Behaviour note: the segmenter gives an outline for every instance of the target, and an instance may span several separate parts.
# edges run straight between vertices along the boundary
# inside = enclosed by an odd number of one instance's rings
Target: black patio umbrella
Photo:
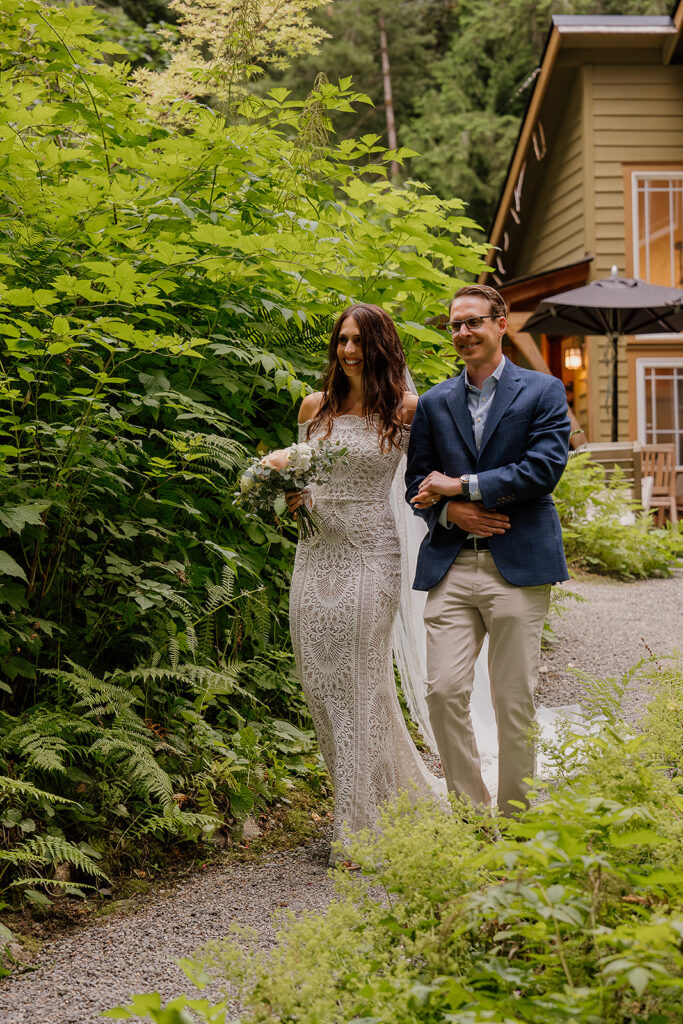
[[[586,285],[544,299],[522,328],[524,332],[554,335],[606,335],[610,338],[613,358],[611,396],[612,426],[612,441],[618,440],[618,340],[620,336],[647,333],[683,333],[683,290],[650,284],[639,279],[620,278],[615,265],[609,278],[594,281]]]

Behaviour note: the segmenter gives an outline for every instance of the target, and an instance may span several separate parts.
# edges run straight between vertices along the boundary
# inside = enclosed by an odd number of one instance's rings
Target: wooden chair
[[[641,467],[641,444],[637,441],[625,442],[593,442],[580,446],[577,451],[590,453],[590,460],[604,466],[608,478],[613,475],[614,471],[617,466],[621,469],[624,482],[630,487],[633,499],[641,504],[642,500],[641,480],[645,474]]]
[[[675,447],[672,443],[663,445],[642,445],[641,450],[641,469],[643,477],[652,477],[653,481],[650,505],[655,511],[655,523],[659,526],[663,525],[667,510],[671,521],[676,524],[678,518],[676,488],[676,470]]]

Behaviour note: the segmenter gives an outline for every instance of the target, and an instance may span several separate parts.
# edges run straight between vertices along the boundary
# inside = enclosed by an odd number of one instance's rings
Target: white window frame
[[[672,356],[668,357],[645,357],[636,358],[636,392],[638,440],[643,444],[649,443],[646,438],[646,397],[645,376],[646,370],[659,368],[668,369],[678,369],[683,373],[683,357]],[[679,418],[678,406],[674,406],[674,433],[677,438],[683,431],[683,419]],[[682,469],[682,465],[676,467]]]
[[[683,194],[683,169],[677,170],[649,170],[639,169],[631,172],[632,233],[633,271],[635,277],[649,282],[649,265],[641,273],[640,262],[640,247],[638,242],[639,234],[638,205],[638,184],[641,179],[680,179]],[[671,255],[671,267],[675,264],[673,250]],[[649,235],[647,220],[647,206],[646,208],[646,224],[647,238]],[[667,282],[667,286],[676,287],[671,282]],[[673,236],[671,236],[671,245],[673,248]]]

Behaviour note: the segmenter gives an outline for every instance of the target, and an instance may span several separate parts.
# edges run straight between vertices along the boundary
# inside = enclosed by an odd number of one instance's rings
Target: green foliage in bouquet
[[[512,1024],[679,1024],[683,991],[683,793],[681,728],[668,730],[669,703],[683,697],[683,671],[679,662],[639,667],[653,689],[654,701],[642,735],[607,711],[602,727],[587,737],[566,735],[554,751],[555,782],[537,788],[533,805],[516,820],[494,820],[456,802],[452,815],[425,801],[413,809],[406,795],[384,812],[379,831],[369,831],[354,838],[348,855],[360,866],[360,875],[337,874],[338,900],[324,913],[288,919],[272,951],[256,952],[247,932],[207,946],[187,968],[188,978],[198,985],[217,975],[239,989],[243,1024],[363,1022],[367,1024],[483,1024],[490,1021]],[[173,1020],[182,1011],[190,1021],[223,1021],[227,1006],[182,996],[164,1008],[158,995],[146,995],[109,1015],[122,1019],[136,1012],[155,1021]]]
[[[564,473],[552,496],[562,524],[564,548],[568,563],[591,571],[628,579],[670,575],[672,567],[683,554],[683,535],[679,526],[653,530],[651,520],[630,498],[628,488],[618,469],[608,478],[602,465],[592,462],[588,452],[578,452],[571,455]]]
[[[104,39],[98,15],[91,7],[8,0],[0,10],[0,435],[0,803],[5,886],[21,876],[51,878],[55,862],[74,858],[36,845],[41,837],[144,856],[138,835],[169,834],[193,841],[220,823],[237,820],[278,796],[286,780],[305,772],[311,734],[286,640],[286,597],[293,550],[293,530],[247,519],[231,502],[236,477],[254,444],[263,450],[289,444],[295,433],[294,405],[307,391],[320,367],[332,316],[354,299],[380,303],[393,313],[427,380],[447,374],[442,334],[424,323],[441,309],[461,270],[477,272],[480,256],[462,233],[469,227],[458,199],[442,203],[417,182],[397,189],[386,180],[385,156],[375,137],[328,142],[329,113],[358,101],[347,79],[335,87],[322,79],[308,100],[294,103],[283,89],[223,114],[179,98],[159,119],[135,91],[121,47]],[[213,73],[230,76],[242,50],[235,44]],[[84,680],[103,703],[99,711],[82,707]]]

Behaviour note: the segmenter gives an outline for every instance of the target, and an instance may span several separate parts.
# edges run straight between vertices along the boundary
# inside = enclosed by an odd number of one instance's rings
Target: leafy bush
[[[295,430],[293,406],[309,388],[321,363],[332,315],[356,298],[379,303],[394,313],[426,376],[443,375],[442,334],[425,324],[452,290],[458,269],[478,270],[480,257],[465,237],[461,201],[441,202],[417,182],[398,189],[387,181],[383,152],[375,137],[328,143],[328,111],[355,101],[349,82],[320,84],[307,102],[295,103],[280,89],[225,116],[196,103],[177,102],[162,124],[143,103],[129,78],[121,47],[104,39],[99,17],[91,7],[13,0],[0,10],[3,51],[0,57],[0,472],[0,793],[5,886],[22,876],[49,878],[60,855],[30,857],[21,823],[33,822],[33,841],[47,835],[103,852],[103,836],[120,853],[140,856],[145,849],[136,836],[169,833],[194,841],[221,821],[229,824],[278,796],[286,778],[306,772],[310,725],[293,672],[286,627],[286,602],[294,536],[276,522],[251,523],[231,504],[235,471],[250,450],[289,443]],[[214,72],[231,76],[225,60]]]
[[[198,984],[216,974],[238,985],[245,1009],[241,1020],[256,1022],[297,1021],[303,1024],[355,1021],[407,1024],[504,1022],[510,1024],[680,1023],[683,985],[683,846],[682,736],[672,731],[663,752],[660,727],[671,698],[683,692],[683,668],[677,662],[644,669],[656,694],[646,732],[639,736],[609,717],[601,731],[589,738],[566,736],[556,749],[557,785],[537,791],[535,804],[515,821],[494,821],[456,802],[452,815],[426,801],[414,810],[405,796],[384,812],[380,830],[355,837],[350,855],[361,867],[361,878],[338,874],[339,900],[324,914],[289,920],[272,952],[253,952],[246,934],[208,946],[189,968],[189,976]],[[181,997],[164,1010],[157,995],[137,997],[133,1004],[110,1014],[122,1018],[135,1011],[159,1022],[173,1020],[183,1006],[195,1020],[219,1021],[224,1008]]]
[[[602,465],[591,462],[589,452],[571,454],[564,473],[553,494],[562,526],[565,553],[569,564],[625,579],[633,579],[659,575],[668,576],[672,567],[683,554],[683,536],[680,526],[653,530],[650,519],[629,497],[628,488],[618,470],[608,479]],[[624,521],[632,517],[634,522]]]

